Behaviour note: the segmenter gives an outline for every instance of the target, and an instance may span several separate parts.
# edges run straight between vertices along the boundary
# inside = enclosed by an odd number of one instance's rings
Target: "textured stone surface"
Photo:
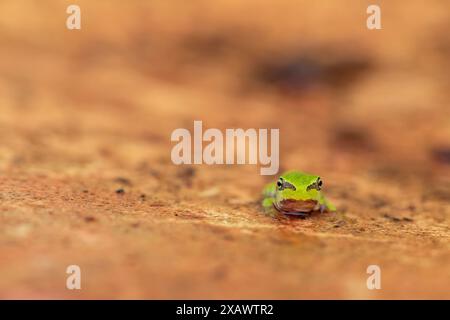
[[[449,163],[445,156],[450,147],[448,16],[444,1],[410,1],[407,6],[382,2],[383,31],[368,31],[365,27],[365,4],[358,1],[342,8],[337,4],[313,4],[309,1],[277,1],[268,6],[258,1],[205,1],[170,4],[166,1],[105,2],[77,1],[82,9],[82,31],[65,30],[65,4],[52,1],[5,1],[1,3],[0,65],[0,298],[450,298]],[[260,176],[257,166],[177,167],[170,162],[170,132],[179,127],[192,128],[193,120],[203,120],[206,128],[281,128],[281,169],[298,169],[322,175],[325,192],[340,210],[337,214],[316,214],[306,219],[264,216],[260,207],[260,192],[268,179]],[[65,288],[67,265],[78,264],[82,271],[82,291],[70,291]],[[375,263],[382,269],[382,291],[368,291],[366,268]]]

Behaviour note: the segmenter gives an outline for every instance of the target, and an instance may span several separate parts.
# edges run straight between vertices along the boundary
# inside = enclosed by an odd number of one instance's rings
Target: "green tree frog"
[[[313,211],[321,210],[319,212],[328,211],[336,211],[335,206],[325,198],[321,191],[323,183],[319,176],[304,173],[297,171],[288,171],[280,176],[278,180],[269,184],[264,188],[263,193],[264,198],[263,203],[263,207],[269,210],[275,209],[284,214],[295,215],[300,215],[304,216]]]

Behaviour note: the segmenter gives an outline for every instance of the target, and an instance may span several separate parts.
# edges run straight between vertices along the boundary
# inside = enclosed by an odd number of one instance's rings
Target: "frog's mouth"
[[[307,213],[313,211],[317,208],[318,202],[319,201],[313,200],[298,200],[288,199],[286,200],[282,200],[278,202],[274,202],[274,205],[277,210],[285,214],[296,214]]]

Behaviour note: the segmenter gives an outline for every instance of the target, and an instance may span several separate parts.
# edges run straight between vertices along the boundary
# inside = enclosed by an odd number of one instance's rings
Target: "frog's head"
[[[276,199],[275,204],[279,210],[293,212],[308,212],[313,210],[317,206],[320,195],[320,191],[323,185],[321,178],[319,176],[306,174],[295,171],[288,172],[280,176],[276,184]]]

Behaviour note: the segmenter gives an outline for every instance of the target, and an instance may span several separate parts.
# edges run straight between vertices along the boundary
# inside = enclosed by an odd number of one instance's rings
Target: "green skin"
[[[321,191],[323,184],[319,176],[307,174],[297,171],[290,171],[281,175],[277,182],[270,183],[263,190],[264,199],[262,204],[267,211],[272,211],[275,209],[284,214],[304,216],[313,211],[336,211],[336,207],[324,197]]]

